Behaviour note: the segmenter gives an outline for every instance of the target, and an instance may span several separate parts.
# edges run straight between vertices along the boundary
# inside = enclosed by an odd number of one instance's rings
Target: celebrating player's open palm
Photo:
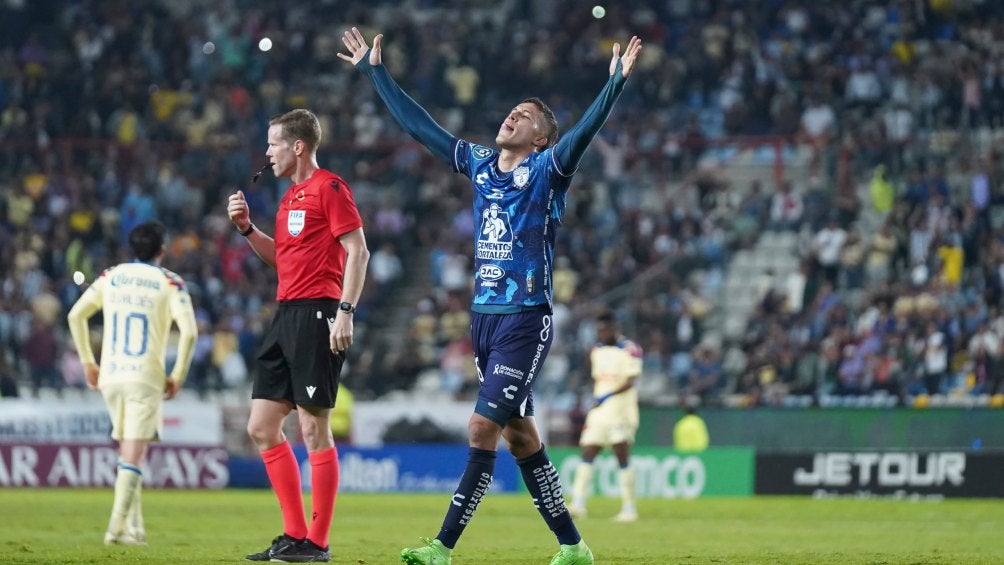
[[[355,65],[359,63],[365,55],[369,48],[368,44],[361,33],[356,27],[352,27],[350,31],[345,31],[342,38],[343,43],[349,51],[351,55],[346,55],[342,53],[337,53],[338,57]],[[370,53],[369,61],[370,65],[380,65],[382,60],[381,53],[381,48],[382,34],[377,34],[374,38],[373,50]]]
[[[632,71],[638,55],[642,46],[640,38],[636,36],[631,37],[622,57],[620,54],[620,46],[618,42],[614,44],[612,50],[612,58],[610,63],[609,72],[611,76],[615,73],[618,59],[620,59],[622,66],[622,73],[625,78],[629,77]]]

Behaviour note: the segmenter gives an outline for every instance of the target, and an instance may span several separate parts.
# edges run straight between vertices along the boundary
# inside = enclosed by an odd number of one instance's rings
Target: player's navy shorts
[[[330,349],[330,326],[334,321],[339,301],[331,299],[305,299],[280,302],[271,324],[264,337],[257,359],[257,370],[252,389],[252,398],[279,400],[285,399],[299,406],[305,405],[332,408],[335,402],[340,374],[344,359],[342,355],[333,354]]]
[[[504,427],[511,418],[520,418],[533,415],[533,407],[531,387],[547,356],[553,340],[552,315],[543,309],[538,312],[528,312],[509,314],[488,314],[472,312],[472,335],[476,365],[481,384],[475,412]]]

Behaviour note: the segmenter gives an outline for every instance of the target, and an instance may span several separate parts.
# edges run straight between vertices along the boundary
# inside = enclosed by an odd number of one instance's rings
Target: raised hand
[[[234,194],[230,195],[228,199],[228,215],[231,222],[242,232],[246,230],[251,223],[249,215],[249,208],[244,196],[243,191],[239,190]]]
[[[631,37],[622,57],[620,54],[620,46],[618,42],[614,44],[612,50],[612,57],[609,68],[609,72],[611,76],[615,73],[618,59],[621,61],[622,69],[622,73],[625,78],[629,77],[632,71],[638,55],[642,46],[641,40],[636,36]]]
[[[337,53],[338,57],[355,65],[359,63],[370,49],[365,39],[361,33],[356,27],[352,27],[350,31],[345,31],[341,40],[348,50],[350,54]],[[377,34],[373,40],[373,47],[370,52],[369,61],[370,65],[376,66],[382,64],[381,47],[383,34]]]

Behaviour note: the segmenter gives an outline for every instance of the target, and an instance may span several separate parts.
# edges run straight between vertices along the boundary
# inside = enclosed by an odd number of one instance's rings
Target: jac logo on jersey
[[[291,210],[288,215],[287,224],[287,228],[290,235],[295,236],[299,235],[303,230],[305,223],[305,211],[301,210]]]
[[[513,176],[514,183],[516,187],[521,189],[525,187],[529,179],[529,168],[525,166],[520,166],[514,171]]]
[[[479,275],[482,280],[489,281],[496,281],[503,277],[505,272],[501,267],[493,264],[486,264],[479,267]]]

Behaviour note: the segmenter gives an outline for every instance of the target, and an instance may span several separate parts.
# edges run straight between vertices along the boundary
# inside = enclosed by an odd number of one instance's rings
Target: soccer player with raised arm
[[[551,282],[555,232],[562,217],[571,178],[589,144],[605,122],[632,71],[641,46],[640,38],[632,37],[621,57],[619,44],[614,44],[607,82],[579,122],[559,140],[555,115],[541,99],[529,98],[514,106],[502,123],[496,137],[497,149],[472,143],[447,132],[394,82],[380,60],[382,35],[375,35],[372,50],[356,27],[341,38],[350,54],[338,54],[367,75],[398,124],[439,158],[472,180],[475,215],[482,220],[475,230],[475,294],[472,307],[472,335],[481,388],[468,427],[470,449],[468,462],[451,501],[438,536],[420,547],[402,550],[401,560],[412,565],[450,564],[452,551],[475,512],[492,479],[499,437],[504,437],[541,516],[557,538],[560,547],[551,565],[592,564],[594,557],[577,530],[564,502],[558,474],[545,450],[534,421],[531,388],[553,340]]]
[[[340,470],[329,418],[335,404],[342,366],[353,339],[353,314],[363,289],[369,256],[361,219],[350,186],[336,174],[319,166],[316,153],[323,134],[318,118],[307,109],[295,109],[269,120],[266,154],[276,177],[289,177],[292,183],[280,200],[272,238],[261,231],[251,221],[248,205],[242,190],[228,196],[228,218],[258,256],[276,271],[278,308],[260,346],[252,391],[251,411],[247,429],[262,458],[282,513],[283,531],[264,551],[247,555],[246,560],[281,562],[330,562],[329,531],[332,522]],[[312,519],[308,525],[305,518],[299,466],[283,430],[283,421],[295,409],[311,467]]]
[[[634,473],[630,466],[630,452],[639,423],[638,397],[634,382],[642,372],[642,348],[621,334],[611,311],[605,310],[596,317],[597,342],[590,351],[588,364],[593,383],[594,405],[588,413],[580,440],[582,461],[575,471],[571,512],[574,517],[586,517],[586,503],[593,480],[593,461],[603,448],[610,447],[616,456],[619,466],[618,480],[622,503],[622,509],[613,519],[619,522],[632,522],[637,520]]]
[[[90,388],[102,392],[112,423],[112,438],[118,441],[120,453],[114,490],[115,494],[110,520],[104,539],[104,544],[146,545],[146,536],[141,507],[142,465],[150,442],[159,439],[162,431],[162,400],[173,398],[181,388],[189,370],[197,334],[195,315],[184,281],[176,274],[160,266],[165,250],[164,241],[166,228],[158,222],[146,222],[135,227],[129,234],[129,244],[136,260],[109,268],[83,293],[68,313],[68,325]],[[89,336],[88,321],[98,310],[103,310],[103,334],[100,366],[96,361]],[[177,324],[180,334],[176,359],[171,374],[166,376],[166,348],[172,323]]]

